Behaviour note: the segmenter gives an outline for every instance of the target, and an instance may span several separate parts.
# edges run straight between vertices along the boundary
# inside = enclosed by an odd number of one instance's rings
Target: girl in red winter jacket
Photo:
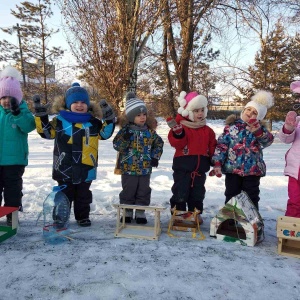
[[[173,172],[174,183],[172,187],[172,196],[170,200],[171,210],[176,206],[176,210],[187,211],[192,211],[196,210],[200,215],[203,210],[203,202],[206,190],[205,189],[206,174],[209,170],[211,165],[211,158],[214,152],[216,144],[216,139],[214,131],[210,127],[206,125],[207,107],[207,98],[195,92],[186,93],[182,91],[177,99],[180,105],[176,119],[168,119],[168,124],[171,128],[168,137],[171,146],[175,148],[175,152],[173,160]]]

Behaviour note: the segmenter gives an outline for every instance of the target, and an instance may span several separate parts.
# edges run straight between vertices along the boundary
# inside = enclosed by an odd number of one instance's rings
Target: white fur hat
[[[246,104],[245,108],[250,107],[252,107],[256,109],[258,113],[257,118],[257,120],[263,120],[266,115],[267,111],[267,109],[272,107],[274,103],[274,98],[272,94],[271,93],[264,90],[259,90],[255,95],[251,97],[251,101]]]
[[[207,115],[207,106],[208,102],[206,97],[202,95],[200,95],[196,92],[191,92],[187,94],[185,91],[182,91],[179,96],[178,98],[178,102],[180,106],[178,109],[178,113],[184,117],[188,117],[191,121],[195,121],[194,120],[193,110],[201,108],[204,108],[204,117],[208,116]]]

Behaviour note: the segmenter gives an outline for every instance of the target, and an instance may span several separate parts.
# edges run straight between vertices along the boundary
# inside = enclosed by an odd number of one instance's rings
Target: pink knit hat
[[[178,98],[178,102],[180,106],[178,109],[178,113],[182,115],[183,117],[187,117],[192,121],[194,121],[193,110],[201,108],[204,108],[204,117],[208,116],[207,115],[207,106],[208,102],[206,97],[202,95],[200,95],[196,92],[191,92],[187,94],[185,91],[182,91],[179,96]]]
[[[23,94],[21,88],[21,86],[19,80],[19,74],[18,70],[11,66],[8,66],[1,72],[0,77],[0,99],[8,96],[16,98],[19,104],[22,100]]]

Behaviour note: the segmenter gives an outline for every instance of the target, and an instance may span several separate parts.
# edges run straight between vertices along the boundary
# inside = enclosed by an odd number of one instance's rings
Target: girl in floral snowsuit
[[[268,92],[264,91],[260,91],[252,97],[251,101],[247,103],[239,119],[234,115],[229,116],[226,120],[226,125],[223,133],[219,138],[212,161],[214,165],[214,168],[210,175],[216,175],[221,178],[222,173],[225,174],[225,189],[226,203],[233,197],[244,191],[246,192],[258,210],[260,178],[266,175],[266,166],[263,157],[262,150],[272,144],[274,137],[261,122],[267,113],[267,109],[273,105],[273,96]]]

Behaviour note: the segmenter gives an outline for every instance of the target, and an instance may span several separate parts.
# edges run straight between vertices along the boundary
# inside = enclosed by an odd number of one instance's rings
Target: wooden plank
[[[278,241],[278,254],[286,256],[297,257],[295,258],[300,258],[300,241],[297,241],[289,239],[279,238]]]
[[[11,227],[7,226],[0,226],[0,242],[2,242],[9,238],[13,236],[17,233],[17,229],[12,229]]]
[[[147,206],[128,205],[122,204],[115,204],[113,205],[117,210],[117,219],[116,226],[115,237],[136,238],[151,240],[158,240],[160,233],[161,235],[160,220],[160,212],[166,209],[165,207]],[[143,226],[126,224],[125,219],[126,209],[138,209],[152,211],[154,212],[154,226]],[[122,224],[120,221],[122,215]]]
[[[147,206],[135,205],[119,204],[113,204],[113,207],[118,208],[118,207],[123,208],[132,209],[147,210],[154,211],[159,210],[157,211],[162,211],[166,209],[166,207],[152,206]]]
[[[158,240],[158,239],[160,232],[156,231],[155,227],[148,226],[130,225],[125,224],[127,225],[123,228],[121,228],[115,233],[115,237],[135,238],[145,239],[152,240]]]
[[[12,207],[2,206],[4,207],[0,207],[0,218],[16,211],[18,211],[19,208],[17,207]]]
[[[300,218],[287,217],[283,216],[277,219],[277,237],[280,238],[287,239],[296,240],[300,241]]]

